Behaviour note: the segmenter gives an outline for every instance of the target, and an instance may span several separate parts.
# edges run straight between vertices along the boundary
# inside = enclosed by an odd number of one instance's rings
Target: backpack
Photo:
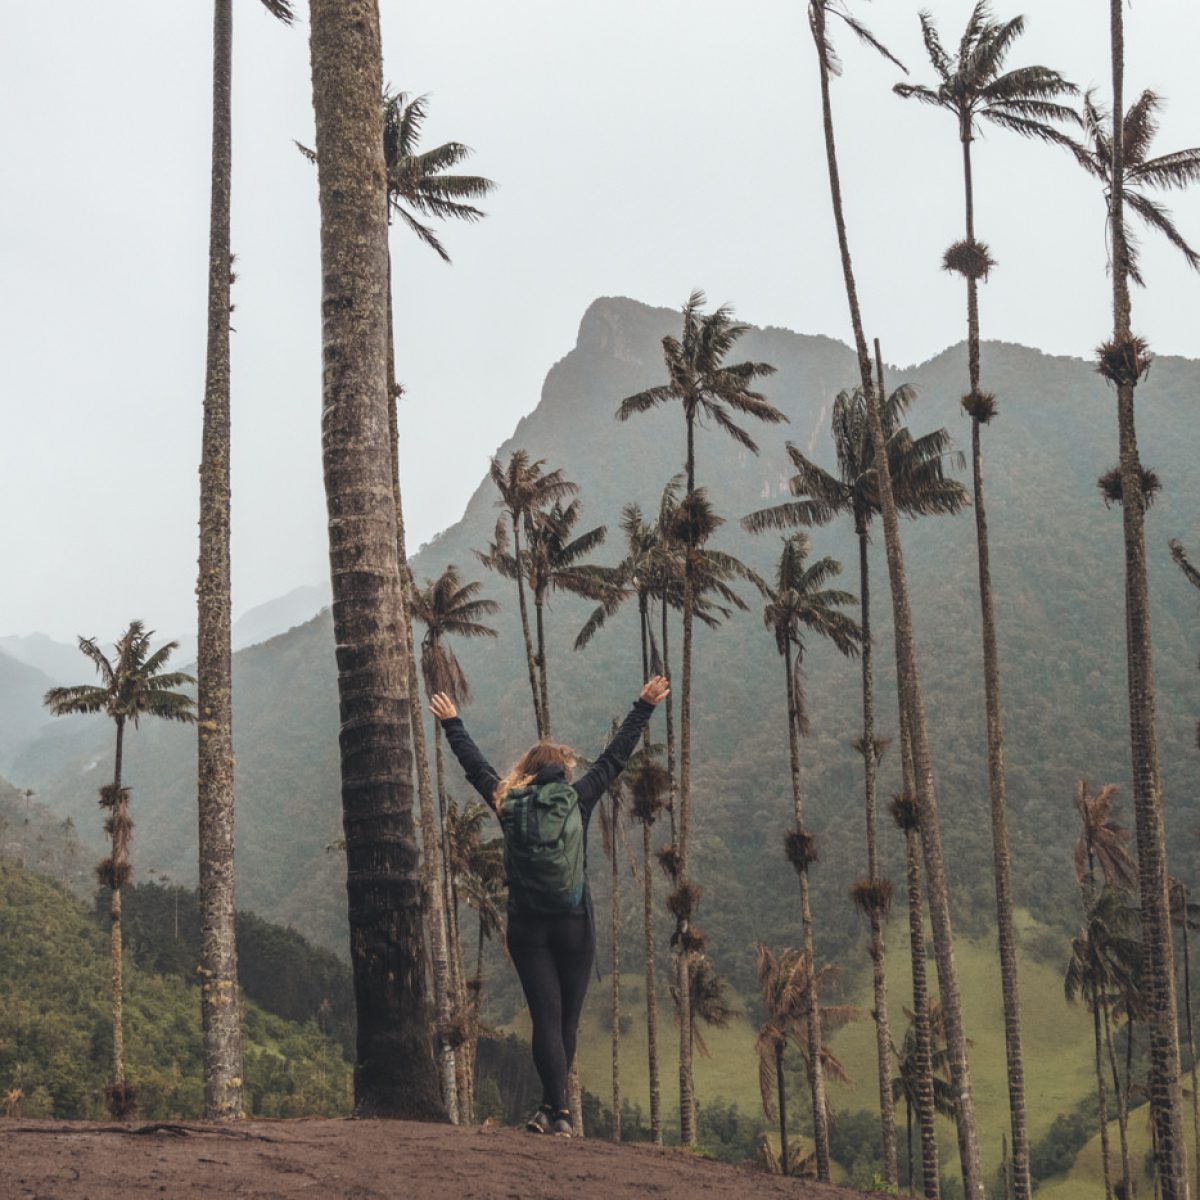
[[[555,781],[542,786],[512,790],[505,797],[500,816],[504,839],[504,859],[511,911],[545,915],[562,915],[577,911],[583,899],[585,877],[584,854],[584,826],[575,789],[565,782]]]

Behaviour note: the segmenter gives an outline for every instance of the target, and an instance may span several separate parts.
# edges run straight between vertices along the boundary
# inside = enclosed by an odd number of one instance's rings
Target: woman
[[[669,685],[663,676],[651,677],[608,747],[577,783],[569,781],[576,760],[570,748],[543,740],[526,752],[503,779],[488,762],[468,734],[449,695],[436,693],[429,704],[468,780],[499,817],[505,834],[505,861],[508,890],[507,944],[531,1013],[533,1058],[543,1087],[542,1104],[525,1127],[532,1132],[571,1136],[567,1079],[576,1048],[577,1030],[596,949],[591,902],[586,880],[586,834],[592,810],[629,759],[656,706],[668,695]]]

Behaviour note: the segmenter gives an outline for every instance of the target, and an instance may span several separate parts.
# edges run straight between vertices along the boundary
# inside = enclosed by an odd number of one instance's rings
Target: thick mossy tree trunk
[[[1015,926],[1013,912],[1011,859],[1009,843],[997,633],[990,565],[990,550],[982,464],[981,429],[994,415],[994,401],[980,391],[980,331],[977,276],[967,273],[969,394],[963,399],[972,421],[973,504],[977,538],[977,562],[980,594],[993,859],[1012,1145],[1012,1176],[1015,1200],[1030,1200],[1032,1192],[1026,1122]],[[960,132],[963,155],[967,243],[974,248],[975,238],[971,152],[972,131],[969,119],[964,121]]]
[[[428,918],[430,963],[433,982],[438,1038],[438,1061],[443,1100],[452,1123],[459,1123],[455,1048],[450,1037],[454,1016],[443,867],[442,834],[435,806],[421,704],[412,621],[411,599],[414,583],[408,563],[399,468],[399,428],[397,407],[400,391],[395,375],[394,327],[389,256],[388,321],[388,407],[391,472],[397,531],[397,559],[400,572],[402,619],[408,664],[412,744],[416,766],[422,848],[422,874]]]
[[[892,1187],[899,1186],[895,1121],[895,1104],[891,1087],[891,1062],[892,1052],[886,979],[886,949],[883,936],[883,918],[878,906],[873,904],[869,913],[870,933],[869,953],[872,961],[874,1001],[873,1016],[876,1032],[876,1057],[885,1183]],[[875,740],[873,678],[873,654],[870,611],[868,540],[865,520],[856,520],[860,562],[860,610],[862,637],[863,743],[866,830],[868,857],[868,879],[873,888],[879,882],[877,843],[877,758]]]
[[[323,453],[341,724],[339,735],[352,961],[357,1019],[355,1110],[360,1115],[446,1120],[427,1025],[420,873],[412,810],[411,716],[388,436],[387,365],[388,238],[382,120],[382,69],[377,0],[313,0],[310,6],[312,71],[320,196],[323,342]]]
[[[204,1070],[204,1114],[207,1119],[230,1119],[242,1116],[242,1068],[234,900],[234,759],[232,733],[230,546],[230,314],[231,70],[232,24],[231,0],[214,0],[213,113],[206,375],[200,473],[197,678],[199,891],[201,915],[200,984]]]
[[[1138,375],[1138,344],[1132,334],[1128,244],[1124,221],[1124,190],[1123,99],[1124,41],[1122,0],[1110,0],[1113,100],[1110,218],[1113,294],[1113,347],[1126,364],[1116,380],[1124,548],[1128,690],[1146,1008],[1150,1047],[1149,1103],[1155,1135],[1155,1152],[1164,1200],[1184,1200],[1190,1193],[1183,1127],[1178,1023],[1166,845],[1157,736],[1144,523],[1145,503],[1135,421],[1134,394]]]
[[[799,765],[798,715],[793,676],[790,641],[785,643],[785,668],[790,768],[797,842],[797,851],[793,861],[799,878],[803,945],[808,964],[810,993],[806,1007],[806,1030],[809,1047],[808,1070],[812,1104],[817,1177],[820,1182],[829,1182],[829,1144],[828,1111],[822,1047],[822,1029],[819,999],[816,988],[817,971],[809,886],[809,865],[816,857],[811,838],[805,828]]]
[[[931,918],[954,1091],[957,1098],[956,1121],[965,1195],[968,1200],[985,1200],[985,1189],[958,983],[953,951],[953,936],[934,785],[903,556],[880,411],[858,300],[846,229],[831,110],[829,61],[826,50],[825,0],[810,0],[811,27],[818,58],[825,143],[833,212],[863,394],[866,399],[877,465],[893,610],[901,703],[909,710],[916,787]]]

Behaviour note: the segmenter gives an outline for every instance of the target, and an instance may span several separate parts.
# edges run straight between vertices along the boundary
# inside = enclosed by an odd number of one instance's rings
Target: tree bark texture
[[[1130,728],[1145,987],[1150,1046],[1150,1108],[1155,1137],[1155,1153],[1164,1200],[1187,1200],[1190,1192],[1182,1114],[1182,1091],[1168,869],[1157,736],[1144,523],[1145,509],[1134,410],[1135,383],[1130,379],[1117,385],[1117,402],[1125,566],[1126,630]],[[1111,215],[1114,341],[1121,345],[1131,338],[1128,243],[1124,222],[1124,40],[1122,0],[1110,0],[1113,100]]]
[[[679,765],[678,859],[679,865],[678,883],[681,887],[689,882],[689,834],[691,794],[691,697],[694,608],[694,550],[691,531],[689,527],[684,570],[682,672]],[[681,1143],[686,1146],[696,1145],[696,1106],[693,1069],[693,1047],[690,980],[691,963],[686,944],[690,926],[689,915],[679,921],[678,981],[680,1044],[678,1069],[680,1094]],[[694,492],[694,423],[689,419],[687,423],[687,494],[690,499]]]
[[[809,1002],[806,1009],[806,1026],[809,1045],[809,1078],[812,1101],[817,1178],[822,1182],[829,1182],[829,1145],[828,1112],[822,1052],[822,1032],[819,1002],[816,987],[817,972],[809,891],[808,869],[806,864],[798,869],[801,903],[803,947],[808,963],[810,982]],[[791,642],[785,644],[785,667],[790,768],[796,830],[805,833],[802,793],[799,768],[798,719],[792,667]]]
[[[645,963],[650,1120],[651,1141],[655,1145],[663,1145],[660,1083],[658,1057],[658,1014],[654,946],[652,838],[651,824],[643,822],[643,844]]]
[[[521,623],[534,711],[536,731],[539,739],[548,736],[544,722],[539,689],[537,663],[532,643],[524,583],[524,570],[520,536],[520,515],[513,512],[512,521],[514,544],[514,556]]]
[[[985,1188],[953,947],[953,938],[932,771],[899,528],[880,413],[858,301],[844,217],[830,99],[829,63],[825,54],[825,0],[810,0],[813,36],[817,46],[828,173],[845,288],[855,339],[856,355],[874,443],[892,596],[901,703],[910,711],[912,748],[926,877],[954,1092],[957,1104],[956,1121],[966,1200],[985,1200]]]
[[[785,1082],[783,1070],[783,1043],[777,1040],[775,1048],[775,1063],[777,1087],[781,1154],[780,1159],[781,1173],[786,1176],[790,1174],[790,1158],[788,1138]]]
[[[913,1002],[913,1020],[918,1068],[916,1104],[920,1131],[922,1166],[922,1189],[925,1200],[940,1200],[940,1175],[935,1118],[936,1114],[932,1059],[932,1040],[929,1013],[921,871],[921,855],[918,830],[906,828],[906,867]],[[904,796],[912,797],[915,791],[914,775],[907,715],[900,709],[900,737]],[[909,1135],[910,1175],[912,1154],[910,1127]]]
[[[541,726],[540,737],[549,739],[552,735],[548,693],[547,653],[544,624],[544,613],[545,597],[539,593],[535,595],[538,680],[540,702]]]
[[[451,1123],[459,1123],[456,1077],[456,1052],[447,1034],[453,1019],[453,1010],[442,848],[442,835],[435,806],[421,704],[413,630],[411,600],[414,583],[408,562],[399,469],[398,387],[395,372],[395,350],[390,258],[389,254],[388,317],[388,372],[387,385],[391,473],[397,532],[397,560],[400,573],[401,616],[408,662],[412,747],[415,760],[422,843],[422,875],[429,930],[429,952],[437,1026],[437,1054],[442,1097]]]
[[[977,539],[977,561],[980,593],[993,858],[1012,1146],[1012,1175],[1015,1200],[1030,1200],[1032,1190],[1026,1122],[1016,940],[1013,910],[1011,860],[1008,831],[998,644],[990,566],[990,550],[983,480],[980,415],[977,409],[971,415],[972,431],[973,502]],[[974,399],[980,397],[980,331],[977,278],[967,276],[969,394]],[[973,245],[975,241],[970,127],[968,122],[962,130],[967,241]]]
[[[214,0],[213,114],[206,372],[200,472],[197,681],[198,783],[198,869],[201,918],[200,990],[204,1072],[204,1116],[211,1121],[242,1116],[242,1067],[235,922],[234,817],[235,798],[232,729],[230,547],[230,318],[231,258],[230,247],[232,0]]]
[[[310,8],[312,69],[320,196],[324,375],[322,437],[341,724],[339,733],[350,930],[357,1017],[355,1108],[358,1115],[446,1120],[427,1027],[420,875],[412,810],[410,694],[403,631],[386,394],[388,278],[386,176],[383,154],[381,49],[377,0],[312,0]]]
[[[125,1070],[123,1024],[123,984],[122,899],[120,886],[113,886],[110,906],[111,991],[113,1015],[113,1082],[116,1087],[121,1088],[125,1085]],[[128,821],[127,802],[124,798],[121,783],[122,772],[124,719],[117,718],[116,743],[114,766],[114,818]],[[114,837],[112,858],[114,883],[119,883],[121,868],[125,860]]]
[[[891,1085],[891,1062],[892,1052],[886,979],[886,951],[880,914],[873,909],[870,915],[870,937],[869,950],[873,971],[874,1001],[873,1017],[876,1031],[876,1056],[885,1183],[892,1187],[899,1187],[895,1119],[895,1105]],[[873,652],[871,637],[868,544],[866,530],[864,526],[858,530],[860,565],[860,601],[862,637],[863,741],[868,877],[872,884],[878,882],[877,841],[877,761],[875,749],[873,678]]]

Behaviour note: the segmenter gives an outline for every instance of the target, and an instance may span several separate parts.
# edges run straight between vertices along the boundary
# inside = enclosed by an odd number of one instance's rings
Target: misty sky
[[[401,411],[403,480],[412,549],[458,517],[496,447],[536,403],[545,371],[571,348],[586,304],[606,293],[677,307],[696,285],[752,322],[849,338],[829,209],[813,52],[801,0],[479,0],[424,5],[381,0],[387,81],[432,98],[425,146],[456,138],[477,150],[468,167],[500,182],[484,225],[447,228],[450,268],[400,228],[393,231],[399,373],[410,394]],[[211,103],[211,5],[193,0],[44,0],[0,13],[0,105],[6,127],[0,165],[0,321],[4,351],[0,484],[0,633],[95,634],[108,642],[133,615],[172,635],[194,627],[198,453],[204,368]],[[291,141],[313,142],[306,5],[295,28],[277,25],[255,0],[235,0],[233,246],[238,258],[233,344],[234,614],[327,573],[320,449],[319,247],[316,174]],[[848,215],[866,322],[892,362],[920,363],[963,336],[962,283],[940,271],[940,252],[962,234],[960,151],[952,118],[891,95],[899,71],[835,31],[847,68],[834,93]],[[994,130],[976,145],[977,229],[1001,264],[981,293],[984,335],[1083,357],[1108,330],[1102,198],[1065,153]],[[1168,99],[1158,151],[1200,144],[1200,5],[1193,0],[1142,1],[1129,9],[1127,94],[1152,86]],[[1094,0],[1025,0],[1028,27],[1009,64],[1043,63],[1104,92],[1108,75],[1107,6]],[[1135,296],[1135,326],[1159,352],[1196,356],[1199,282],[1178,257],[1147,240],[1143,260],[1150,291]],[[929,80],[913,3],[885,0],[856,7],[920,80]],[[1186,235],[1200,243],[1200,190],[1168,198]],[[930,3],[946,40],[956,42],[970,5],[964,0]],[[998,0],[1004,18],[1022,9]]]

